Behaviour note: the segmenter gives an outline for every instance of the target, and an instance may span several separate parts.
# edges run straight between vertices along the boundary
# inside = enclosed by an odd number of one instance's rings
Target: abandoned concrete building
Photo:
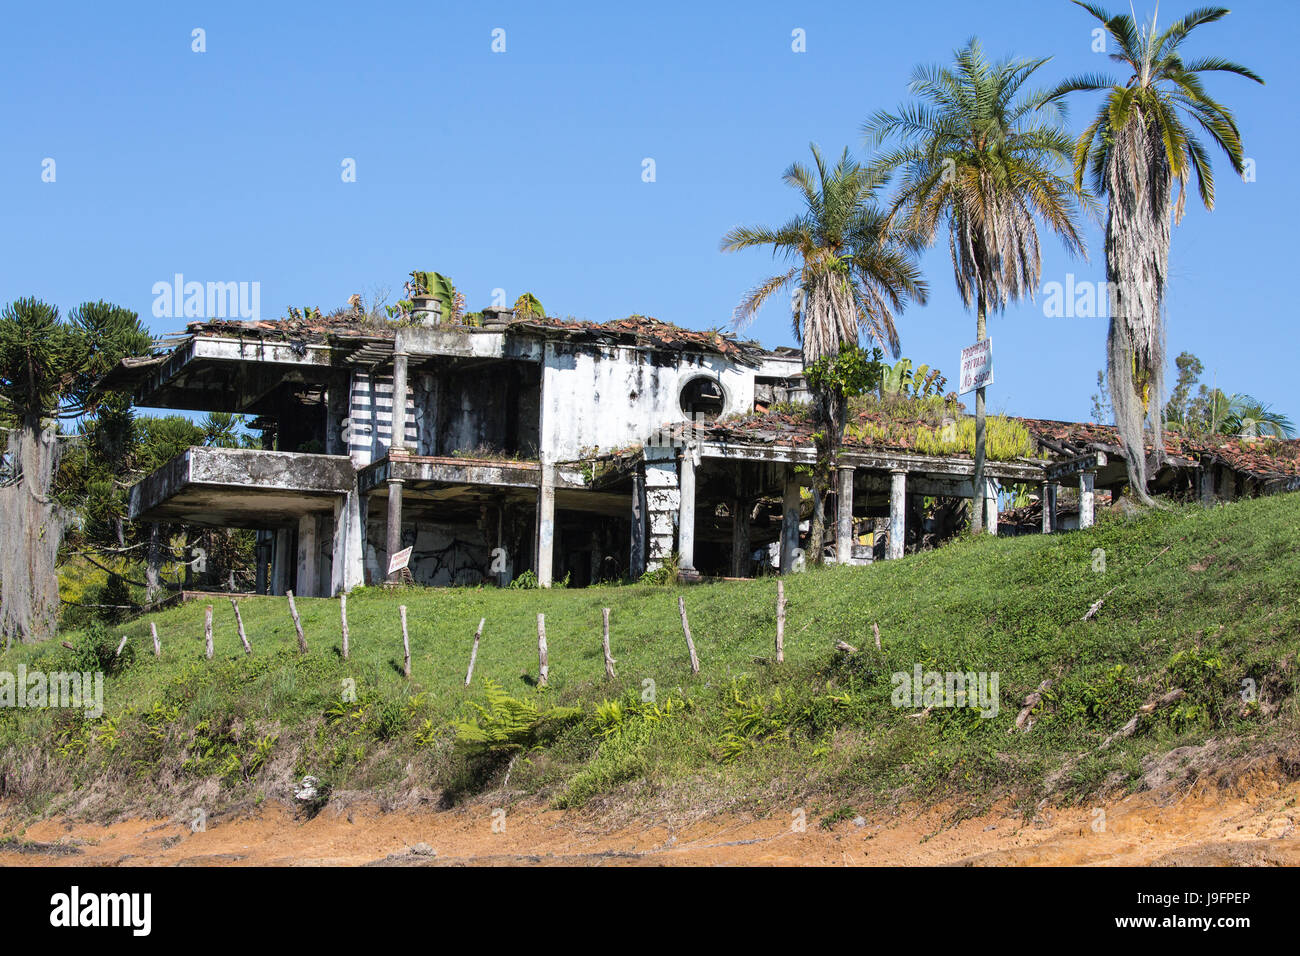
[[[1078,488],[1075,527],[1093,523],[1095,491],[1122,486],[1125,476],[1112,433],[1078,431],[1086,426],[1025,420],[1041,455],[987,464],[985,487],[975,489],[970,455],[934,456],[899,447],[849,441],[840,455],[826,542],[808,542],[807,467],[815,460],[810,425],[781,410],[807,398],[798,350],[767,350],[719,333],[693,331],[641,316],[601,324],[549,318],[516,318],[507,310],[487,309],[480,325],[360,323],[346,316],[317,320],[192,322],[164,353],[122,362],[101,387],[130,393],[141,408],[243,413],[262,436],[262,449],[191,448],[130,488],[129,515],[136,520],[257,530],[257,591],[322,596],[403,577],[428,585],[505,585],[530,570],[542,587],[565,580],[571,586],[638,576],[673,560],[683,575],[739,576],[797,567],[805,548],[822,546],[829,559],[862,564],[928,545],[923,500],[984,503],[996,534],[999,487],[1015,484],[1039,488],[1042,532],[1062,529],[1054,503],[1061,482]],[[1299,455],[1253,463],[1218,447],[1184,458],[1180,447],[1156,473],[1153,485],[1185,483],[1203,496],[1233,497],[1300,485]]]

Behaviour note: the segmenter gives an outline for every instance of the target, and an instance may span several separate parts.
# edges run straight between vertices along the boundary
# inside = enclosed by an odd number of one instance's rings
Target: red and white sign
[[[992,338],[987,338],[982,341],[961,350],[959,395],[994,383],[993,371]]]
[[[397,552],[390,561],[388,572],[390,576],[398,571],[407,567],[414,547],[408,547]]]

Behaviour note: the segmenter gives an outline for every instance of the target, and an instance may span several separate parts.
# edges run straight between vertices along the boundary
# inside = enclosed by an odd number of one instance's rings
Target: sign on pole
[[[414,547],[408,547],[395,553],[390,561],[388,572],[390,576],[394,574],[398,571],[407,567]]]
[[[961,350],[959,395],[994,383],[993,371],[992,338],[987,338]]]

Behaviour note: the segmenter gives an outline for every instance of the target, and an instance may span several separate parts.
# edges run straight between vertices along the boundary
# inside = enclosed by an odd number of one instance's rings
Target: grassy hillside
[[[642,585],[542,592],[487,589],[357,591],[348,599],[352,658],[341,660],[338,600],[299,600],[309,653],[299,655],[285,598],[246,599],[240,606],[255,654],[243,655],[228,600],[215,599],[215,660],[203,659],[203,603],[167,610],[106,632],[64,635],[74,646],[15,647],[0,668],[81,669],[109,656],[123,633],[128,647],[105,682],[105,713],[96,720],[74,711],[0,709],[0,769],[5,793],[33,812],[165,812],[287,798],[302,775],[315,775],[334,799],[363,790],[390,804],[427,800],[450,806],[489,792],[495,802],[531,793],[557,805],[640,810],[807,807],[827,820],[889,801],[959,797],[973,807],[1005,794],[1027,802],[1082,799],[1103,790],[1140,787],[1189,755],[1215,761],[1284,745],[1297,737],[1296,654],[1300,640],[1300,494],[1204,509],[1191,507],[1129,519],[1109,515],[1089,531],[1046,537],[967,539],[926,554],[870,567],[812,570],[787,578],[786,662],[773,663],[776,583],[772,579],[677,588]],[[894,707],[892,674],[924,670],[998,673],[999,712],[987,720],[972,709]],[[600,608],[610,606],[617,679],[604,681]],[[685,597],[702,670],[692,676],[677,609],[677,596]],[[537,613],[546,614],[550,686],[537,688]],[[1184,694],[1142,716],[1132,734],[1101,746],[1148,702],[1176,688]],[[403,679],[398,604],[408,606],[413,677]],[[1022,702],[1049,679],[1029,732],[1013,730]],[[462,685],[478,618],[487,619],[471,688]],[[150,621],[157,625],[164,653],[151,656]],[[860,649],[850,656],[833,650],[838,640]],[[343,699],[347,680],[355,681],[356,701]],[[1107,594],[1093,621],[1080,618]]]

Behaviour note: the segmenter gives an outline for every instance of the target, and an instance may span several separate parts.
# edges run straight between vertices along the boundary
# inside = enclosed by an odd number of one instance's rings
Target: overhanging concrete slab
[[[180,521],[205,526],[265,528],[294,527],[302,516],[316,512],[331,513],[337,499],[354,487],[354,471],[349,457],[241,449],[192,447],[129,489],[129,517],[135,520]]]

